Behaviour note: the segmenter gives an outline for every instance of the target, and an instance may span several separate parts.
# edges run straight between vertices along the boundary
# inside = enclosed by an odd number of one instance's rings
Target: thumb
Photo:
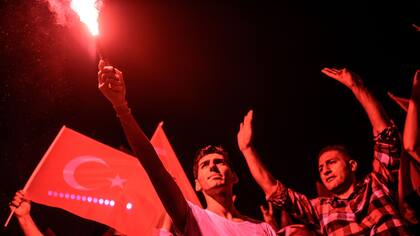
[[[106,66],[109,66],[110,64],[108,60],[106,59],[100,59],[99,63],[98,64],[98,69],[101,70]]]

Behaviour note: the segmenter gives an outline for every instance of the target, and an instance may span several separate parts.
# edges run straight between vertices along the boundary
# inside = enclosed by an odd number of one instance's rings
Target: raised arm
[[[407,112],[403,137],[404,148],[412,155],[419,164],[420,162],[420,134],[419,136],[420,120],[419,112],[420,106],[420,70],[417,70],[413,79],[412,93],[409,102]]]
[[[11,210],[15,209],[14,213],[18,220],[19,225],[21,228],[25,236],[41,236],[43,235],[38,228],[32,218],[30,214],[30,210],[31,206],[29,200],[25,199],[24,194],[25,193],[21,190],[17,192],[16,193],[13,200],[14,201],[11,201],[9,205]]]
[[[263,163],[261,162],[259,154],[256,151],[252,143],[253,131],[252,124],[253,116],[253,112],[251,109],[246,115],[240,125],[239,131],[237,135],[237,139],[238,145],[240,150],[244,156],[248,166],[252,175],[255,180],[263,190],[267,196],[275,191],[277,184],[276,180],[267,169]]]
[[[371,123],[373,127],[373,132],[374,136],[378,135],[382,131],[388,127],[392,125],[386,114],[382,106],[374,96],[370,92],[365,86],[363,82],[359,76],[353,72],[347,69],[324,68],[322,71],[324,74],[338,81],[347,87],[352,91],[354,95],[363,107],[368,116]]]
[[[238,145],[246,160],[248,166],[254,178],[266,194],[267,201],[274,205],[275,207],[279,207],[286,210],[287,212],[303,222],[314,225],[319,226],[315,210],[311,202],[305,195],[297,193],[290,189],[274,178],[261,161],[259,156],[252,144],[253,133],[252,128],[253,111],[251,109],[244,118],[243,122],[240,124],[240,128],[237,137],[238,141]]]
[[[103,94],[111,103],[119,119],[131,148],[135,155],[139,160],[149,177],[166,210],[172,219],[176,228],[182,232],[184,231],[188,209],[188,205],[179,188],[171,176],[163,165],[149,140],[140,127],[134,118],[131,113],[125,97],[126,93],[126,89],[122,72],[115,68],[107,65],[102,59],[97,67],[99,67],[98,78],[99,89]]]

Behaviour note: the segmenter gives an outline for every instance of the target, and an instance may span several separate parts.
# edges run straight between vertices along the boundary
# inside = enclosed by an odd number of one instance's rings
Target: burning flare
[[[95,36],[99,35],[99,26],[98,21],[99,13],[99,9],[101,1],[97,0],[72,0],[70,5],[73,10],[79,15],[80,21],[84,23],[88,28],[92,35]]]

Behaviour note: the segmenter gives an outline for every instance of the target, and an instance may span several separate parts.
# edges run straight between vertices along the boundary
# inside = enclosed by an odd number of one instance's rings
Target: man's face
[[[349,163],[352,161],[342,153],[336,150],[332,150],[324,153],[319,157],[318,165],[320,177],[323,183],[330,192],[336,193],[342,191],[346,191],[351,184],[353,180],[354,171],[356,167]]]
[[[205,191],[226,187],[231,187],[237,180],[235,175],[231,169],[222,155],[217,153],[212,153],[202,157],[198,163],[198,169],[196,183],[196,191]]]

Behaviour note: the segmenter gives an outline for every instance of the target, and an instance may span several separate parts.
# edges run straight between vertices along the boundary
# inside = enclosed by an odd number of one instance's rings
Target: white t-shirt
[[[188,202],[190,209],[189,213],[188,213],[184,236],[261,236],[275,236],[277,235],[273,229],[270,225],[264,222],[260,222],[254,223],[249,221],[235,222],[220,216],[208,210],[202,208],[190,202]]]

